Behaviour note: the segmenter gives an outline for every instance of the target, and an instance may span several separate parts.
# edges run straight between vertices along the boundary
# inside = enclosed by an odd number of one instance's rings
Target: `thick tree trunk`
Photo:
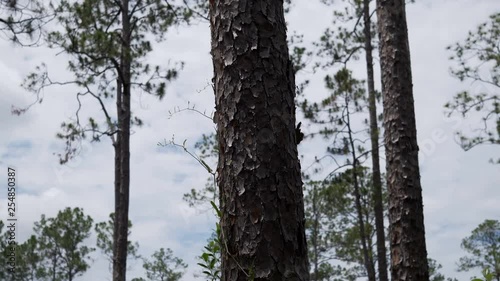
[[[411,63],[404,0],[377,0],[377,9],[380,44],[380,56],[382,76],[382,90],[384,97],[383,105],[384,109],[384,132],[387,167],[387,180],[389,196],[389,209],[391,260],[391,273],[393,281],[405,280],[420,281],[429,281],[423,212],[422,191],[420,180],[415,116],[412,86]]]
[[[222,241],[222,281],[245,281],[249,280],[290,281],[309,280],[302,185],[295,133],[295,86],[293,71],[288,52],[283,6],[283,1],[249,0],[212,0],[210,14],[212,37],[212,52],[215,74],[216,121],[217,125],[219,150],[218,179],[220,194]]]
[[[379,145],[379,134],[377,120],[377,113],[374,80],[373,59],[372,55],[373,49],[372,44],[371,27],[370,10],[369,8],[370,0],[363,0],[364,35],[365,37],[365,48],[367,72],[367,78],[369,105],[370,127],[371,144],[372,164],[372,170],[374,202],[375,223],[377,246],[377,261],[380,281],[388,281],[386,250],[385,242],[386,242],[384,223],[382,187],[380,168]]]
[[[120,171],[115,171],[115,177],[119,177],[118,182],[115,178],[115,183],[119,182],[118,190],[115,190],[115,223],[113,269],[113,281],[126,281],[126,271],[128,236],[128,224],[130,177],[130,136],[131,114],[131,81],[130,32],[130,20],[128,10],[129,0],[121,0],[122,18],[122,46],[120,62],[121,66],[119,78],[122,91],[120,96],[116,99],[119,101],[117,110],[118,114],[118,125],[119,129],[118,134],[117,146],[119,153],[118,159],[114,159],[119,161],[119,167],[114,167]]]

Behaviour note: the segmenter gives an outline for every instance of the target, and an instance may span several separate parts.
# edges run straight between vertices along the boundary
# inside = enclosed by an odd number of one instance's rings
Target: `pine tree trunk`
[[[212,52],[215,74],[216,121],[219,147],[218,184],[221,191],[220,195],[222,239],[222,281],[270,280],[309,281],[309,273],[306,242],[302,184],[295,132],[295,84],[286,39],[286,28],[282,1],[252,0],[212,0],[210,14],[212,41]]]
[[[391,256],[391,270],[392,280],[397,281],[401,280],[424,281],[429,281],[423,212],[422,191],[420,180],[415,116],[412,86],[411,63],[404,0],[377,0],[377,9],[380,44],[380,56],[381,66],[384,115],[384,132],[387,168],[387,180],[389,196],[389,213]]]
[[[371,144],[372,164],[372,170],[374,202],[375,224],[377,243],[377,261],[380,281],[388,281],[386,250],[385,242],[386,242],[384,223],[382,187],[380,168],[379,143],[378,137],[379,135],[377,117],[377,113],[374,80],[373,59],[372,55],[373,49],[372,45],[371,28],[370,10],[369,8],[370,0],[363,0],[364,35],[365,37],[365,48],[367,71],[367,80],[369,99],[369,111]]]
[[[118,160],[119,167],[114,167],[120,171],[114,174],[119,177],[118,186],[115,186],[115,223],[113,269],[113,281],[126,281],[126,271],[128,236],[129,191],[130,187],[130,136],[131,114],[131,68],[130,45],[131,39],[130,28],[130,21],[128,9],[129,4],[128,0],[121,0],[122,26],[122,45],[120,62],[121,66],[119,78],[122,91],[121,96],[117,97],[117,104],[118,126],[119,128],[117,141],[119,145],[117,146],[119,153]]]
[[[367,273],[368,281],[376,281],[375,271],[372,257],[371,257],[369,249],[369,242],[368,238],[369,236],[366,230],[363,211],[363,208],[361,200],[361,195],[358,177],[359,169],[359,163],[357,158],[356,149],[352,132],[351,128],[349,106],[349,102],[346,97],[345,107],[346,109],[346,116],[347,120],[346,124],[348,132],[350,149],[352,158],[352,178],[354,190],[353,195],[354,195],[355,207],[357,215],[359,230],[359,235],[362,248],[363,261]]]
[[[52,258],[52,273],[51,271],[52,275],[52,281],[57,281],[57,266],[58,262],[56,254],[54,254]]]
[[[118,132],[117,136],[116,141],[113,145],[115,154],[114,159],[114,163],[115,175],[114,184],[115,192],[114,196],[115,202],[115,218],[113,224],[113,250],[112,254],[113,270],[113,276],[115,276],[115,266],[118,264],[114,261],[118,259],[116,255],[117,251],[117,247],[118,235],[119,231],[117,219],[117,213],[120,200],[120,193],[121,187],[120,176],[121,172],[120,165],[120,137]],[[121,99],[122,93],[121,85],[118,81],[117,94],[117,109],[121,108]],[[114,277],[112,280],[115,281]]]
[[[367,234],[368,250],[370,264],[373,268],[376,276],[375,268],[374,255],[372,242],[375,234],[367,230]],[[364,214],[367,225],[372,225],[373,221],[372,223],[370,216],[370,211],[371,211],[368,207],[369,202],[362,201],[365,204],[366,208],[364,208],[365,213]]]
[[[311,280],[315,281],[319,281],[318,275],[319,269],[319,249],[318,245],[319,231],[319,217],[317,207],[317,190],[315,185],[312,191],[313,192],[312,199],[312,212],[314,221],[312,222],[313,224],[313,230],[312,230],[310,242],[312,243],[313,249],[313,273],[314,271],[313,277]]]
[[[375,271],[374,267],[373,258],[370,252],[369,248],[370,246],[368,237],[369,236],[366,230],[365,223],[363,216],[362,206],[361,201],[361,194],[360,194],[358,177],[357,175],[358,165],[353,163],[353,170],[352,175],[354,190],[355,204],[358,220],[359,230],[363,256],[363,260],[369,281],[376,281]],[[357,159],[353,161],[357,164]]]

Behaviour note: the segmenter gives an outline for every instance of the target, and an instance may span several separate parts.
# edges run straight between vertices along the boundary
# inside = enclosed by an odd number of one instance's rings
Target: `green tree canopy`
[[[459,271],[468,271],[475,268],[486,269],[493,273],[497,281],[500,281],[500,222],[497,220],[486,220],[473,230],[471,235],[463,239],[461,245],[462,249],[466,251],[469,255],[460,258],[458,265],[459,267]]]
[[[428,258],[429,274],[429,280],[432,281],[459,281],[455,278],[446,277],[441,273],[439,271],[442,267],[442,265],[435,260],[431,258]]]
[[[475,135],[468,136],[462,132],[457,132],[459,139],[459,143],[464,150],[468,150],[480,144],[500,144],[500,48],[498,42],[500,42],[500,13],[495,13],[490,16],[490,21],[480,24],[475,31],[469,31],[468,35],[463,43],[458,42],[451,46],[446,47],[455,53],[449,58],[456,62],[457,66],[452,69],[452,75],[462,81],[469,81],[477,84],[473,91],[463,91],[455,95],[452,101],[446,104],[445,107],[449,116],[458,113],[464,117],[472,112],[477,111],[481,113],[480,124]],[[500,163],[500,157],[497,162]]]
[[[89,238],[93,221],[91,217],[84,214],[82,208],[68,208],[58,212],[55,218],[47,218],[43,214],[40,221],[35,223],[34,231],[35,231],[39,245],[39,252],[42,258],[40,263],[41,269],[41,276],[47,280],[56,281],[72,281],[76,277],[81,275],[89,269],[90,265],[90,254],[94,249],[84,245],[84,241]]]
[[[105,222],[100,222],[96,224],[94,228],[96,232],[97,236],[97,240],[96,245],[101,251],[106,258],[111,262],[113,257],[113,233],[114,229],[115,217],[114,213],[109,214],[109,220]],[[137,252],[139,247],[138,242],[133,242],[128,239],[128,248],[127,252],[128,258],[136,259],[140,257]],[[130,236],[132,225],[132,223],[129,219],[128,229],[128,233]]]
[[[168,248],[167,249],[161,248],[160,250],[155,252],[152,256],[152,260],[145,259],[143,266],[146,271],[147,278],[151,281],[179,281],[183,274],[183,270],[188,267],[187,266],[182,259],[174,256],[172,250]]]
[[[23,1],[11,0],[0,0],[0,32],[4,34],[8,39],[17,44],[28,46],[37,45],[42,34],[42,27],[53,18],[53,15],[49,14],[43,5],[44,1],[32,0]]]

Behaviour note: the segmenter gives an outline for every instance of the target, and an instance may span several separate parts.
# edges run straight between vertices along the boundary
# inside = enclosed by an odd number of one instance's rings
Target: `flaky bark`
[[[379,140],[378,139],[379,133],[377,121],[377,113],[374,81],[373,58],[372,54],[373,50],[372,44],[371,27],[370,10],[369,8],[370,0],[363,0],[363,13],[364,25],[365,47],[366,62],[367,70],[367,77],[369,108],[371,146],[372,162],[372,170],[373,184],[375,224],[377,247],[377,261],[380,281],[388,281],[387,263],[385,242],[386,242],[384,222],[382,187],[380,167],[379,144]]]
[[[383,105],[384,109],[384,132],[387,167],[387,180],[389,196],[389,209],[391,260],[391,274],[394,281],[404,280],[419,281],[429,281],[423,212],[422,193],[419,169],[418,152],[412,84],[411,65],[404,0],[377,0],[377,9],[380,44],[380,56],[382,76],[382,90],[384,97]]]
[[[211,0],[210,20],[211,24],[216,110],[215,120],[217,124],[219,152],[218,184],[221,191],[220,195],[222,239],[222,281],[274,280],[309,280],[302,185],[295,133],[295,84],[286,39],[286,28],[284,18],[283,1],[250,0]]]

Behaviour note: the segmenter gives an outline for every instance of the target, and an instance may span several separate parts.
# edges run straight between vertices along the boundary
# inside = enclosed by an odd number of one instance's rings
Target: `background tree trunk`
[[[361,245],[361,249],[364,263],[367,275],[369,281],[376,281],[374,264],[373,262],[373,258],[370,254],[369,246],[371,248],[369,240],[369,236],[366,230],[366,226],[365,221],[363,215],[363,209],[362,205],[361,198],[360,186],[358,181],[359,163],[357,158],[355,145],[351,127],[349,107],[349,102],[346,97],[345,107],[346,109],[346,124],[348,135],[348,139],[350,147],[352,159],[352,179],[354,198],[355,206],[359,228],[359,236]]]
[[[120,171],[114,174],[119,177],[118,186],[115,186],[115,201],[115,224],[114,247],[113,270],[113,281],[126,281],[128,235],[129,207],[130,175],[130,137],[131,115],[131,56],[130,52],[131,32],[129,12],[128,8],[129,4],[128,0],[121,0],[122,30],[121,36],[122,40],[120,64],[119,86],[121,86],[121,92],[117,98],[118,127],[119,126],[117,145],[116,147],[119,152],[119,167],[114,167]]]
[[[365,37],[365,48],[367,72],[367,79],[369,108],[372,163],[372,169],[374,196],[374,203],[375,223],[377,247],[377,260],[379,276],[379,281],[388,281],[386,250],[385,242],[386,242],[384,223],[384,219],[382,193],[382,187],[380,167],[379,144],[378,138],[379,134],[377,118],[376,97],[374,82],[373,57],[372,55],[373,49],[372,44],[371,27],[370,10],[369,8],[370,0],[363,0],[364,35]]]
[[[412,82],[410,54],[404,0],[377,0],[377,9],[380,44],[380,56],[381,66],[384,115],[384,132],[387,167],[387,179],[389,198],[389,210],[392,281],[400,280],[425,281],[429,280],[423,211],[422,194],[419,169],[418,152]]]
[[[218,183],[221,192],[220,196],[222,239],[222,281],[273,280],[309,280],[309,273],[304,225],[304,213],[302,185],[295,133],[295,84],[286,39],[286,28],[282,1],[248,0],[212,0],[210,14],[212,38],[212,52],[215,74],[216,120],[219,146]]]

